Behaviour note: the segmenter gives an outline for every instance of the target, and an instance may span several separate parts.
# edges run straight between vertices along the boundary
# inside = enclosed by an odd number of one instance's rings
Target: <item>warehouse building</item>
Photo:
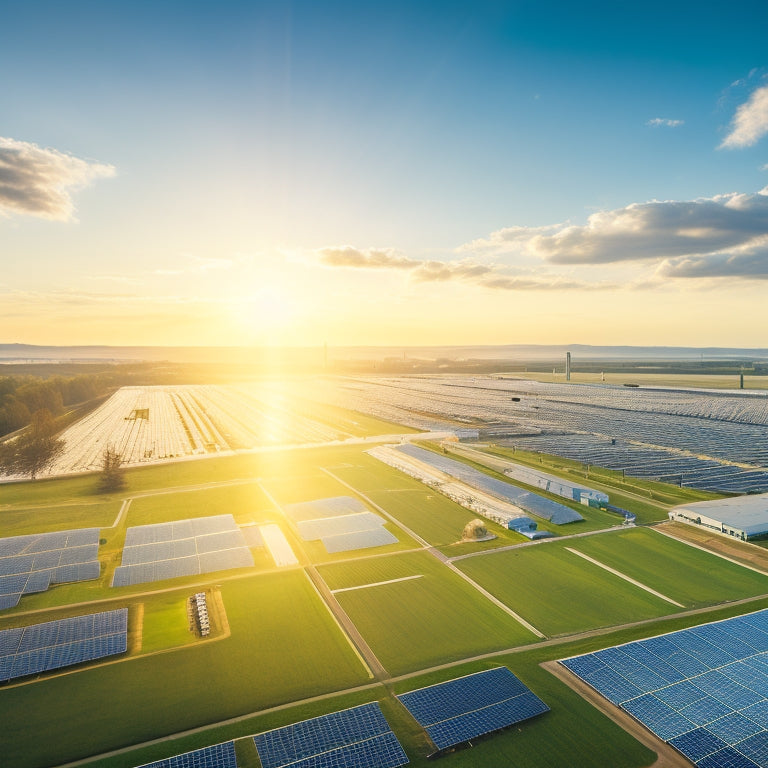
[[[674,508],[669,513],[670,520],[684,522],[726,535],[745,540],[768,537],[768,493],[684,504]]]

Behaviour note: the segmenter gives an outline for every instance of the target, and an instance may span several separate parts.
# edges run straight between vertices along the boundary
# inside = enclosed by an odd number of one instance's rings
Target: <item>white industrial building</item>
[[[676,507],[669,512],[669,520],[680,521],[695,525],[726,535],[745,540],[768,536],[768,493],[684,504]]]

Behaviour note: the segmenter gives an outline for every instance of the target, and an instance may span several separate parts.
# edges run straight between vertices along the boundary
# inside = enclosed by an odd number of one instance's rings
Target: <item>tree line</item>
[[[34,414],[44,410],[54,418],[62,414],[68,407],[94,399],[107,393],[113,384],[112,377],[104,373],[83,374],[70,377],[56,376],[45,380],[31,376],[14,376],[0,377],[0,437],[32,424]]]

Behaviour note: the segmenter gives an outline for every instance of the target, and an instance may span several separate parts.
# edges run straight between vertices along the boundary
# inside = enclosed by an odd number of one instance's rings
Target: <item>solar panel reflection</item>
[[[365,768],[372,766],[379,768],[393,768],[407,764],[408,760],[397,739],[391,730],[377,701],[269,731],[254,736],[254,740],[263,768],[282,768],[289,765],[304,768]]]
[[[234,741],[227,742],[192,751],[146,764],[139,768],[237,768],[237,763],[234,745]]]
[[[419,723],[423,726],[438,749],[444,749],[530,718],[550,709],[505,667],[499,667],[400,695],[397,697]]]

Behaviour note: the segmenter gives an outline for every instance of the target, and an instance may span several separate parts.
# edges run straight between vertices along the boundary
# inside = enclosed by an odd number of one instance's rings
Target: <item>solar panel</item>
[[[748,768],[768,765],[768,651],[765,638],[768,627],[768,609],[756,613],[712,623],[562,661],[564,665],[607,698],[627,711],[662,739],[668,741],[700,768]],[[651,679],[644,670],[650,668],[661,678],[669,667],[687,671],[685,680],[662,684],[650,691],[645,690]],[[644,664],[641,669],[625,662],[628,656]],[[652,664],[655,657],[661,665]]]
[[[397,697],[426,731],[439,751],[530,718],[550,709],[505,667],[499,667],[486,671],[477,673],[403,694]]]
[[[230,514],[134,527],[127,529],[121,564],[115,570],[112,582],[113,587],[125,586],[228,569],[254,566],[253,558],[241,531]]]
[[[82,529],[68,531],[29,535],[0,539],[0,609],[17,605],[21,595],[44,591],[52,584],[94,579],[100,576],[100,568],[98,557],[98,529]]]
[[[0,631],[0,682],[126,652],[127,648],[127,607],[112,611],[75,617]]]
[[[300,521],[297,525],[300,534],[305,541],[313,541],[329,536],[374,529],[384,524],[384,520],[376,514],[367,511],[364,512],[335,517]]]
[[[146,764],[139,768],[237,768],[236,754],[233,741],[227,742],[192,751]]]
[[[321,540],[328,553],[333,553],[388,545],[398,541],[396,536],[383,527],[374,529],[324,537]]]
[[[377,702],[374,702],[269,731],[254,736],[254,740],[263,768],[281,768],[288,765],[306,768],[365,768],[375,765],[379,768],[393,768],[407,764],[408,760],[397,739],[391,730]]]
[[[367,511],[365,505],[358,499],[348,496],[339,496],[320,499],[286,505],[284,509],[287,515],[295,522],[353,514]]]

